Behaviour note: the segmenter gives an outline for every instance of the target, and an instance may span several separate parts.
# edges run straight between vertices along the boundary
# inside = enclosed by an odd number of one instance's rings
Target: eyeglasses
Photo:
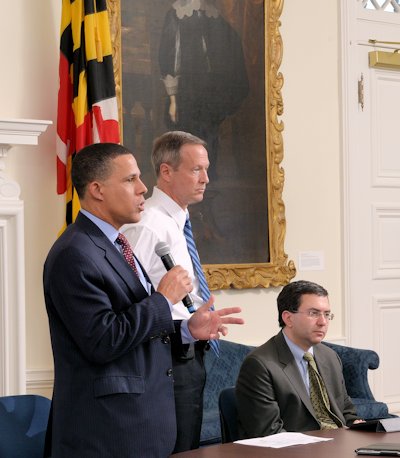
[[[322,312],[318,310],[316,310],[310,309],[312,310],[302,311],[294,311],[288,310],[292,313],[299,313],[307,315],[309,318],[317,320],[321,317],[329,321],[333,320],[334,316],[334,314],[330,312]]]

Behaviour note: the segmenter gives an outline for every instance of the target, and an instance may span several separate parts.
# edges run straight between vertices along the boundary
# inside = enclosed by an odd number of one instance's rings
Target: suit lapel
[[[329,363],[327,360],[327,356],[326,355],[322,355],[320,350],[319,345],[315,345],[314,348],[314,355],[317,366],[320,373],[327,387],[327,389],[330,384],[331,375],[331,371]]]
[[[332,395],[335,391],[333,383],[338,380],[338,374],[332,373],[332,366],[330,363],[330,355],[324,354],[326,352],[320,351],[325,349],[321,347],[321,344],[317,344],[319,345],[314,346],[314,354],[316,363],[321,376],[324,382],[328,395],[330,403],[331,411],[344,423],[343,413],[339,407],[338,408],[337,402],[333,395]]]
[[[81,227],[87,233],[89,237],[102,253],[113,269],[122,279],[126,284],[129,289],[133,292],[135,296],[144,297],[148,295],[148,294],[137,276],[118,250],[98,227],[83,214],[79,213],[75,223]],[[148,282],[151,283],[147,276],[147,274],[140,263],[139,263]]]
[[[286,375],[293,388],[297,393],[305,406],[313,417],[315,418],[314,410],[311,404],[310,397],[308,393],[302,376],[301,375],[295,359],[287,344],[282,331],[276,336],[277,342],[277,346],[278,356],[280,361],[284,366],[283,371]]]
[[[277,346],[278,356],[281,364],[284,365],[283,370],[287,377],[293,388],[298,394],[303,403],[314,417],[314,413],[309,396],[305,385],[296,362],[291,351],[286,343],[282,331],[276,336],[277,342]]]
[[[134,254],[135,261],[140,267],[143,273],[146,280],[149,284],[151,287],[151,293],[153,293],[155,291],[151,281],[146,271],[141,263],[135,255]]]
[[[116,247],[115,248],[107,238],[106,240],[109,246],[104,246],[103,248],[105,252],[105,257],[110,264],[116,272],[124,281],[131,290],[137,295],[140,290],[140,296],[147,296],[148,294],[146,290],[143,286],[138,277],[133,270],[126,261],[122,255],[118,251]],[[142,267],[143,272],[145,272]],[[144,275],[147,277],[147,274]]]

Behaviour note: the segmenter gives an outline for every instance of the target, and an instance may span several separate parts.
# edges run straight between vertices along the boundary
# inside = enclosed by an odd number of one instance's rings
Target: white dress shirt
[[[123,226],[121,230],[127,238],[132,247],[136,257],[140,260],[156,289],[166,270],[160,258],[154,251],[156,244],[161,241],[167,243],[170,247],[170,252],[176,263],[188,271],[194,287],[191,295],[197,308],[204,303],[199,294],[199,283],[195,274],[183,231],[187,214],[175,201],[155,186],[152,197],[146,200],[143,214],[140,222]],[[186,319],[190,317],[190,313],[181,301],[173,306],[172,313],[174,319]]]

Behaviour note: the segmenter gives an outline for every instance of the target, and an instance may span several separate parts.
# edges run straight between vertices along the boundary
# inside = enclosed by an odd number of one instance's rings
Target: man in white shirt
[[[188,213],[188,206],[203,200],[204,192],[209,181],[207,171],[209,167],[208,154],[203,140],[188,133],[177,131],[165,133],[154,141],[152,161],[157,178],[157,185],[153,190],[153,196],[146,201],[143,216],[139,223],[125,226],[122,230],[132,246],[135,254],[141,262],[156,288],[165,273],[165,268],[160,258],[155,252],[155,246],[160,241],[168,244],[175,263],[187,270],[193,283],[192,298],[196,309],[204,303],[200,294],[199,281],[194,269],[184,233],[184,228]],[[206,341],[199,341],[193,344],[183,344],[177,334],[172,340],[174,386],[177,422],[177,440],[174,451],[176,453],[199,447],[203,404],[203,393],[206,375],[203,362],[204,352],[208,345]],[[174,320],[187,319],[191,314],[181,301],[171,309]]]

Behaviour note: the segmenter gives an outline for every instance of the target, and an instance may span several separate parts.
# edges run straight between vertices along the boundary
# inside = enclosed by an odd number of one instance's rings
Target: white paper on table
[[[307,435],[306,434],[290,432],[284,432],[272,435],[263,437],[235,441],[235,443],[244,445],[264,447],[279,448],[296,445],[307,444],[313,443],[333,440],[333,438],[325,438]]]

